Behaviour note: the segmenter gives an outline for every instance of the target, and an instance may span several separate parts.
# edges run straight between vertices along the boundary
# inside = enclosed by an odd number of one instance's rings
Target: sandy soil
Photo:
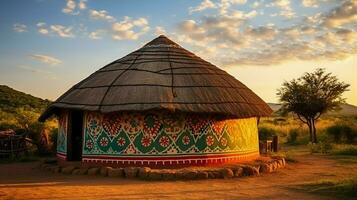
[[[337,160],[327,156],[313,156],[306,153],[296,157],[299,162],[295,164],[289,164],[287,168],[271,174],[266,174],[259,177],[250,177],[226,180],[179,181],[169,182],[152,182],[136,180],[130,180],[118,178],[80,176],[54,174],[36,169],[37,163],[27,163],[5,164],[0,164],[0,199],[97,199],[186,199],[293,199],[331,199],[331,197],[313,195],[300,190],[297,190],[295,186],[307,182],[316,181],[322,179],[343,178],[357,175],[357,157],[347,162],[341,160]]]

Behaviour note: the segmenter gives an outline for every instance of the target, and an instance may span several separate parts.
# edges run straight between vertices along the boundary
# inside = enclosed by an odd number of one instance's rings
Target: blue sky
[[[306,71],[312,71],[317,67],[324,67],[344,81],[351,84],[351,91],[345,95],[349,103],[357,104],[357,81],[355,80],[357,59],[357,2],[352,0],[199,0],[153,0],[149,1],[129,0],[28,0],[1,0],[0,5],[0,84],[5,84],[33,95],[54,100],[70,87],[106,64],[127,54],[140,47],[160,34],[164,34],[184,47],[222,68],[243,82],[265,100],[271,102],[276,102],[276,89],[281,86],[282,82],[299,76]]]

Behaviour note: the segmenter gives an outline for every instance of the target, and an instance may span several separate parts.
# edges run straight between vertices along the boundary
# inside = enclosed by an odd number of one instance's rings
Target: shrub
[[[260,127],[259,130],[259,140],[265,140],[272,139],[272,137],[277,135],[276,131],[273,129],[264,127]]]
[[[327,128],[326,133],[332,138],[335,143],[339,143],[343,142],[348,143],[353,143],[354,140],[357,136],[357,131],[348,125],[344,124],[338,124]]]
[[[332,151],[333,147],[331,143],[325,142],[321,142],[320,140],[320,142],[316,144],[317,143],[311,143],[311,141],[308,145],[311,153],[320,153],[324,154],[329,153]]]
[[[287,143],[291,144],[295,144],[297,141],[297,139],[299,135],[299,130],[297,129],[291,129],[288,134],[287,139]]]

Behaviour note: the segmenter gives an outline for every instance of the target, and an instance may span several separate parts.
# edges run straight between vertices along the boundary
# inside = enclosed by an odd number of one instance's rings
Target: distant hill
[[[341,110],[335,112],[331,112],[327,114],[330,115],[342,115],[347,116],[356,115],[357,117],[357,106],[356,106],[349,104],[342,104],[341,106]],[[278,111],[281,107],[281,104],[273,103],[268,103],[268,104],[274,112]]]
[[[51,103],[51,101],[42,99],[13,89],[5,85],[0,85],[0,111],[6,112],[9,113],[13,113],[15,112],[17,108],[23,108],[26,110],[30,110],[35,112],[40,113]]]

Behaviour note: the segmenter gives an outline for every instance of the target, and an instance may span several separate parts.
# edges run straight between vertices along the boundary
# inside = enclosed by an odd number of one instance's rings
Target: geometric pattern
[[[150,112],[126,112],[107,114],[102,114],[94,112],[85,112],[84,129],[83,157],[89,156],[132,157],[149,157],[174,156],[228,154],[246,154],[258,152],[258,139],[257,118],[235,119],[226,119],[215,116],[183,113],[177,113],[173,114],[165,111],[154,111]]]
[[[68,116],[67,112],[63,111],[62,110],[59,116],[58,137],[57,135],[57,154],[59,154],[63,156],[66,155],[67,149],[67,134],[68,120]]]

